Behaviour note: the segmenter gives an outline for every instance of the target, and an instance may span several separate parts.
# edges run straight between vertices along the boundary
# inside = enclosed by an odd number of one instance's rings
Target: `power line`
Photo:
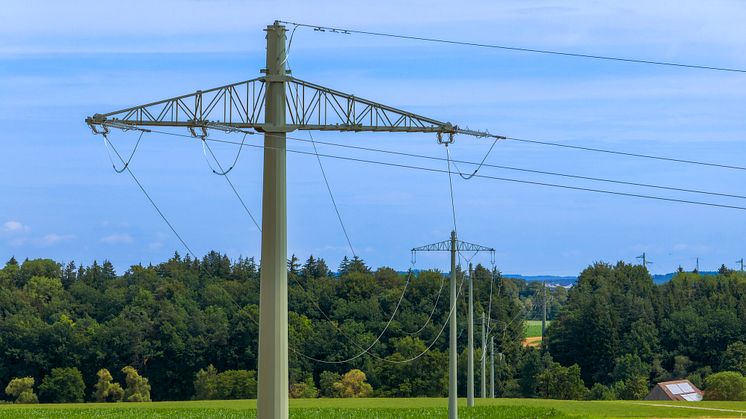
[[[741,210],[746,210],[746,207],[714,203],[702,201],[697,201],[633,193],[606,190],[602,189],[589,188],[566,185],[509,178],[494,176],[476,174],[475,177],[514,183],[548,187],[613,195],[639,198],[678,203]],[[328,154],[319,154],[320,156],[334,159],[372,164],[430,172],[435,173],[447,173],[447,170],[431,168],[406,164],[394,163],[360,158],[346,157]],[[297,150],[288,149],[286,152],[305,155],[315,155],[314,153]],[[218,140],[213,138],[207,140],[237,145],[241,144],[228,140]],[[261,145],[244,144],[248,147],[265,148]]]
[[[561,51],[530,48],[493,44],[470,42],[427,37],[368,31],[323,26],[292,22],[284,21],[278,21],[281,23],[314,29],[315,31],[348,34],[358,34],[401,39],[413,40],[446,44],[466,46],[513,51],[531,53],[579,58],[621,62],[695,69],[739,73],[746,73],[743,69],[704,65],[697,65],[663,61],[628,58],[590,54],[576,53]]]
[[[570,178],[617,184],[674,191],[742,199],[746,199],[746,195],[733,194],[667,186],[603,178],[570,174],[548,171],[523,168],[485,163],[485,158],[490,154],[489,150],[480,163],[454,159],[450,160],[461,177],[468,180],[472,178],[482,166],[506,170]],[[375,152],[394,155],[441,161],[447,160],[439,157],[438,157],[366,147],[327,142],[317,141],[315,143],[344,148]],[[479,166],[471,175],[465,176],[459,169],[456,163],[475,165]],[[289,139],[302,142],[306,140],[295,137],[286,137]]]
[[[348,233],[343,221],[335,199],[333,194],[320,157],[317,149],[316,144],[310,131],[308,131],[311,142],[315,154],[328,192],[330,197],[339,222],[353,256],[357,256],[356,254]]]
[[[245,211],[247,213],[258,230],[261,232],[261,228],[253,215],[238,192],[230,179],[227,174],[233,167],[233,166],[227,171],[223,170],[222,166],[216,157],[212,150],[206,142],[204,137],[202,139],[203,145],[207,147],[207,149],[210,153],[220,169],[221,173],[219,173],[213,170],[213,172],[225,178],[228,184],[237,198],[239,200]],[[236,159],[237,162],[238,155]],[[243,148],[243,145],[240,147]],[[242,144],[244,144],[242,140]]]
[[[192,257],[197,258],[195,254],[186,243],[163,213],[155,202],[134,174],[129,167],[128,163],[125,162],[116,148],[109,140],[106,134],[104,132],[103,136],[105,143],[113,149],[117,156],[123,164],[125,164],[124,168],[130,175],[137,185],[160,216],[167,225]]]
[[[588,147],[564,144],[560,143],[510,137],[504,138],[507,140],[544,145],[587,151],[611,154],[633,157],[680,163],[714,167],[738,170],[746,170],[746,167],[733,165],[705,162],[693,160],[682,159],[651,155],[611,150]]]
[[[463,160],[451,160],[451,162],[465,164],[476,165],[498,169],[585,180],[664,190],[741,199],[746,199],[746,195],[742,195],[660,185],[645,183],[578,175],[517,167],[485,163],[484,160],[480,163]],[[672,158],[599,149],[541,141],[512,138],[508,137],[507,139],[517,141],[592,151],[638,157],[709,166],[731,169],[746,170],[746,167],[741,167],[715,163],[709,163],[691,160],[685,160]],[[315,144],[320,144],[349,149],[366,151],[438,161],[446,161],[446,159],[439,157],[374,148],[315,140]],[[151,132],[180,137],[191,138],[193,136],[165,131],[155,130]],[[302,142],[310,142],[308,139],[287,136],[286,139]],[[210,141],[226,142],[230,144],[239,145],[238,143],[228,140],[219,140],[213,139]],[[473,173],[467,177],[471,179],[477,173]],[[247,145],[251,147],[257,146]]]

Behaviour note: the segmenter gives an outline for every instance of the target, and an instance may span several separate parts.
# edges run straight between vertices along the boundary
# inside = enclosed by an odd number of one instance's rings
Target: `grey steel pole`
[[[267,36],[265,119],[262,218],[260,294],[257,407],[257,418],[262,419],[288,419],[288,348],[287,255],[286,162],[285,104],[285,46],[286,32],[285,27],[276,22],[266,28]]]
[[[458,419],[457,396],[457,330],[456,313],[457,295],[456,262],[457,242],[456,231],[451,231],[451,262],[450,285],[450,306],[451,312],[449,328],[449,390],[448,413],[449,419]]]
[[[543,345],[545,335],[547,316],[547,292],[546,281],[547,280],[543,281],[543,313],[541,329],[541,335],[542,343]]]
[[[481,341],[482,345],[481,370],[481,398],[487,398],[486,385],[486,365],[487,353],[486,332],[485,311],[482,314],[482,337]]]
[[[495,398],[495,375],[494,352],[494,338],[492,335],[490,338],[490,347],[491,345],[490,358],[491,366],[490,379],[491,383],[490,388],[491,398]]]
[[[474,333],[473,328],[474,324],[473,301],[473,278],[472,276],[473,272],[471,262],[469,265],[469,286],[468,309],[468,328],[467,332],[468,338],[468,360],[467,383],[467,407],[474,407]]]

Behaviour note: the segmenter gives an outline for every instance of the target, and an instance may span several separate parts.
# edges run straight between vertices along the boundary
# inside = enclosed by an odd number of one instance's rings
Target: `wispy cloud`
[[[13,220],[3,223],[3,231],[7,233],[21,233],[28,232],[31,228],[18,221]]]
[[[47,247],[74,240],[77,236],[70,234],[64,234],[51,233],[38,237],[19,237],[10,241],[10,245],[17,247],[24,246]]]
[[[129,244],[134,242],[134,238],[130,235],[125,233],[121,234],[115,233],[102,238],[101,241],[108,244]]]

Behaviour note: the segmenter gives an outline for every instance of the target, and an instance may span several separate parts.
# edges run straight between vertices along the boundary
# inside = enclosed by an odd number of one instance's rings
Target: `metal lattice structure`
[[[447,122],[443,122],[288,76],[266,76],[150,103],[102,114],[96,114],[85,120],[97,133],[97,127],[171,127],[204,128],[219,126],[237,129],[252,129],[262,132],[277,132],[280,127],[268,126],[265,121],[266,82],[281,82],[285,85],[286,109],[286,123],[281,130],[285,132],[304,130],[370,132],[417,132],[453,135],[462,134],[480,137],[495,137],[486,132],[462,129]]]
[[[450,240],[443,241],[423,246],[413,248],[411,251],[414,254],[426,251],[430,252],[435,251],[449,252],[454,250]],[[489,252],[494,258],[495,249],[459,240],[454,243],[456,243],[455,251],[460,252]]]

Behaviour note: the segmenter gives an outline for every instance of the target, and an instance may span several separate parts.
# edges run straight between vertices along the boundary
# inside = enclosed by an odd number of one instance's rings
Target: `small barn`
[[[687,380],[676,380],[674,381],[670,381],[658,383],[645,398],[645,400],[662,400],[685,401],[697,402],[703,400],[703,392]]]

